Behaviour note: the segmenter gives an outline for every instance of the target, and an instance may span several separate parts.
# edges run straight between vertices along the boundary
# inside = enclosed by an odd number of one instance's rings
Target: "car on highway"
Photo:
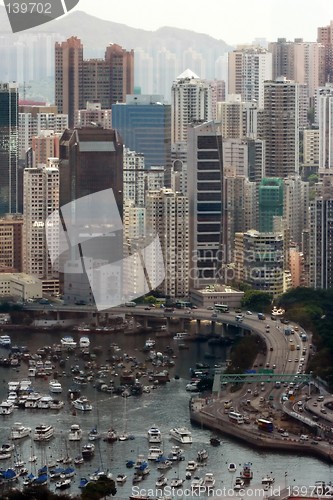
[[[214,310],[214,307],[213,306],[209,306],[208,305],[207,310]]]
[[[254,314],[250,311],[246,311],[246,315],[251,315]]]

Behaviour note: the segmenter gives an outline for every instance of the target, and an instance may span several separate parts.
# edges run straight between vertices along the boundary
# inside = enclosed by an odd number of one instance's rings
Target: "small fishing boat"
[[[208,459],[208,453],[206,449],[202,449],[197,452],[197,462],[201,463]]]
[[[127,479],[127,475],[123,474],[118,474],[116,478],[116,479],[117,484],[121,484],[121,485],[125,483]]]
[[[210,443],[211,445],[216,447],[221,445],[221,441],[220,438],[214,436],[210,438]]]
[[[58,489],[63,490],[69,488],[71,485],[71,479],[69,478],[65,479],[62,479],[56,482],[55,484],[55,488]]]

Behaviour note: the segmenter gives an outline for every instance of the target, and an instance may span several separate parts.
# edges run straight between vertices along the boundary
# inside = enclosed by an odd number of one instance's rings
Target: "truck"
[[[265,320],[266,318],[264,314],[262,313],[258,313],[258,319],[261,320]]]
[[[289,328],[285,328],[284,333],[286,336],[292,335],[291,334],[291,329]]]
[[[294,343],[290,343],[290,351],[294,351],[295,349],[295,344]]]
[[[302,333],[301,336],[301,340],[304,342],[308,341],[307,340],[307,335],[304,333]]]

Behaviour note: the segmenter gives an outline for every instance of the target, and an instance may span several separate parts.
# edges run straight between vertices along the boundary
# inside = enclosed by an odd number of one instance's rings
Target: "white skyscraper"
[[[256,101],[261,109],[264,107],[264,81],[272,79],[272,54],[262,47],[247,46],[241,47],[228,54],[228,93],[233,94],[241,94],[243,101]]]
[[[61,114],[57,113],[57,106],[26,106],[24,105],[19,107],[19,125],[18,129],[19,149],[19,158],[24,160],[27,150],[32,146],[32,138],[40,135],[41,132],[46,130],[53,131],[53,133],[60,136],[68,127],[68,114]]]
[[[159,235],[164,260],[165,272],[165,279],[159,288],[164,294],[173,297],[188,297],[189,293],[189,276],[190,272],[189,263],[189,208],[188,197],[183,194],[165,188],[158,191],[151,191],[146,194],[146,225],[151,228],[152,232]]]
[[[40,165],[36,168],[28,168],[24,170],[23,193],[24,227],[24,271],[41,279],[43,283],[43,291],[53,292],[58,291],[59,286],[57,273],[52,268],[47,249],[45,227],[46,220],[54,211],[59,209],[59,179],[58,158],[50,158],[47,165]],[[59,241],[58,226],[49,232],[48,237],[52,237],[52,247],[55,252]]]
[[[324,87],[317,90],[317,105],[319,129],[319,172],[324,173],[328,171],[332,171],[333,165],[333,84],[328,84]]]
[[[217,89],[209,82],[202,79],[189,69],[187,69],[182,74],[177,77],[172,86],[171,92],[172,96],[171,103],[171,143],[187,142],[188,128],[189,124],[200,121],[210,121],[213,117],[213,94]]]
[[[144,207],[145,185],[145,172],[144,170],[145,166],[144,155],[131,150],[127,148],[124,148],[123,163],[123,184],[124,194],[123,196],[124,202],[132,202],[139,207]]]

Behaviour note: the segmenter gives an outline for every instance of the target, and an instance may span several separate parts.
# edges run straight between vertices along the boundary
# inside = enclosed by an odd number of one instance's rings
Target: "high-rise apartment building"
[[[58,159],[54,158],[49,158],[47,165],[40,165],[36,168],[25,168],[24,173],[23,204],[24,212],[24,272],[41,279],[44,292],[54,293],[59,291],[59,283],[58,274],[52,267],[48,252],[46,237],[46,220],[54,211],[59,209],[59,178]],[[59,234],[56,227],[52,231],[53,242],[54,248],[59,247]]]
[[[235,245],[237,250],[236,255],[235,267],[239,281],[246,283],[256,290],[264,291],[270,293],[274,297],[281,295],[284,291],[284,239],[282,234],[276,233],[261,233],[255,230],[251,230],[244,233],[236,233],[236,240]]]
[[[216,117],[217,121],[221,122],[221,126],[222,134],[224,139],[233,139],[248,138],[255,139],[257,136],[257,124],[258,104],[255,102],[243,102],[240,94],[228,94],[226,101],[217,103],[217,110]]]
[[[282,76],[288,79],[307,86],[307,93],[308,97],[313,97],[318,86],[322,84],[323,77],[324,45],[320,43],[312,42],[305,42],[300,38],[296,38],[293,42],[288,41],[284,38],[280,38],[275,42],[269,43],[268,49],[272,54],[272,66],[273,70],[272,79],[274,80]]]
[[[38,164],[47,164],[49,158],[59,158],[59,134],[55,134],[52,130],[41,130],[39,135],[32,137],[31,144],[33,160],[34,166],[38,166]]]
[[[126,95],[133,93],[134,85],[134,51],[127,51],[116,44],[110,44],[106,49],[104,59],[97,59],[83,60],[83,45],[77,37],[71,37],[67,41],[55,44],[55,101],[60,113],[67,113],[69,117],[69,126],[74,126],[75,114],[79,109],[83,109],[87,102],[95,101],[101,103],[102,109],[111,109],[112,104],[125,101]]]
[[[223,210],[225,215],[224,219],[226,226],[225,235],[226,233],[226,240],[224,246],[225,258],[226,264],[234,263],[234,252],[235,234],[238,232],[245,232],[251,229],[256,229],[257,203],[257,190],[256,183],[250,181],[244,176],[236,175],[231,172],[225,171],[224,184],[224,192],[223,196],[224,206]]]
[[[274,216],[283,216],[283,192],[284,188],[282,179],[278,178],[263,178],[259,186],[259,231],[264,233],[273,231],[273,220]]]
[[[309,187],[309,183],[302,180],[300,176],[295,175],[284,179],[283,181],[284,187],[284,193],[283,210],[284,218],[291,242],[295,244],[301,249],[302,244],[302,234],[308,227],[309,201],[310,194]]]
[[[241,47],[233,51],[228,54],[228,94],[240,94],[243,101],[251,102],[255,101],[261,110],[264,106],[264,81],[272,79],[272,54],[262,47],[247,46]]]
[[[319,129],[317,128],[313,128],[309,129],[303,129],[303,159],[302,166],[305,178],[307,178],[306,171],[317,172],[319,167],[319,152],[320,148]]]
[[[313,201],[310,202],[309,229],[309,283],[311,287],[328,289],[333,287],[333,261],[332,257],[333,251],[333,182],[330,176],[324,177],[318,194]]]
[[[328,82],[333,82],[333,21],[330,21],[330,25],[323,27],[318,27],[317,32],[317,42],[324,46],[324,52],[323,73],[322,80],[319,84],[324,85]]]
[[[299,172],[299,84],[288,80],[283,77],[272,81],[268,81],[264,83],[264,104],[262,130],[262,135],[261,139],[265,140],[265,177],[278,177],[283,178]]]
[[[73,126],[75,113],[76,110],[83,108],[82,96],[83,78],[83,46],[80,40],[76,37],[71,37],[63,42],[55,44],[55,103],[59,112],[68,115],[69,126]]]
[[[166,296],[174,297],[189,297],[189,291],[190,264],[189,255],[189,210],[188,197],[184,194],[175,192],[170,189],[165,188],[158,191],[148,191],[146,197],[146,224],[154,234],[158,234],[160,241],[164,262],[165,272],[165,278],[163,282],[159,287],[160,291]]]
[[[57,112],[57,106],[37,106],[19,105],[19,128],[18,132],[19,142],[19,158],[24,161],[27,150],[32,146],[32,137],[38,136],[42,131],[47,130],[51,131],[59,136],[68,128],[68,116]],[[50,157],[55,157],[55,154],[51,154]]]
[[[207,81],[203,80],[188,68],[180,75],[176,79],[172,85],[171,92],[171,111],[172,115],[171,126],[171,140],[172,144],[183,142],[187,142],[189,124],[202,121],[209,121],[213,119],[213,102],[215,99],[212,94],[217,90]]]
[[[190,225],[191,287],[198,288],[207,283],[214,283],[218,276],[222,261],[222,248],[224,240],[225,222],[223,211],[223,169],[222,136],[217,124],[213,121],[203,123],[194,123],[189,126],[188,135],[188,156],[187,160],[188,172],[188,188],[190,219]]]
[[[22,215],[14,214],[10,214],[0,219],[0,272],[13,272],[18,273],[23,272],[23,220]]]
[[[123,166],[123,187],[124,191],[123,195],[124,199],[124,203],[132,202],[136,207],[144,207],[145,203],[145,164],[144,155],[136,152],[124,147]]]
[[[86,102],[86,108],[76,111],[75,116],[75,122],[74,124],[75,128],[82,127],[88,127],[92,125],[96,126],[100,126],[103,128],[112,128],[111,109],[102,109],[101,104],[96,102]]]
[[[9,213],[17,213],[18,209],[18,87],[16,83],[0,83],[0,175],[1,179],[0,192],[0,216]]]
[[[125,146],[131,150],[144,155],[145,166],[148,170],[151,166],[170,167],[171,163],[171,107],[167,104],[163,104],[163,97],[155,95],[151,96],[145,95],[133,95],[126,95],[126,103],[120,103],[112,105],[112,126],[119,131]]]
[[[316,102],[318,113],[319,135],[319,172],[323,174],[333,172],[333,98],[333,85],[332,83],[318,89],[317,94],[317,102]]]

